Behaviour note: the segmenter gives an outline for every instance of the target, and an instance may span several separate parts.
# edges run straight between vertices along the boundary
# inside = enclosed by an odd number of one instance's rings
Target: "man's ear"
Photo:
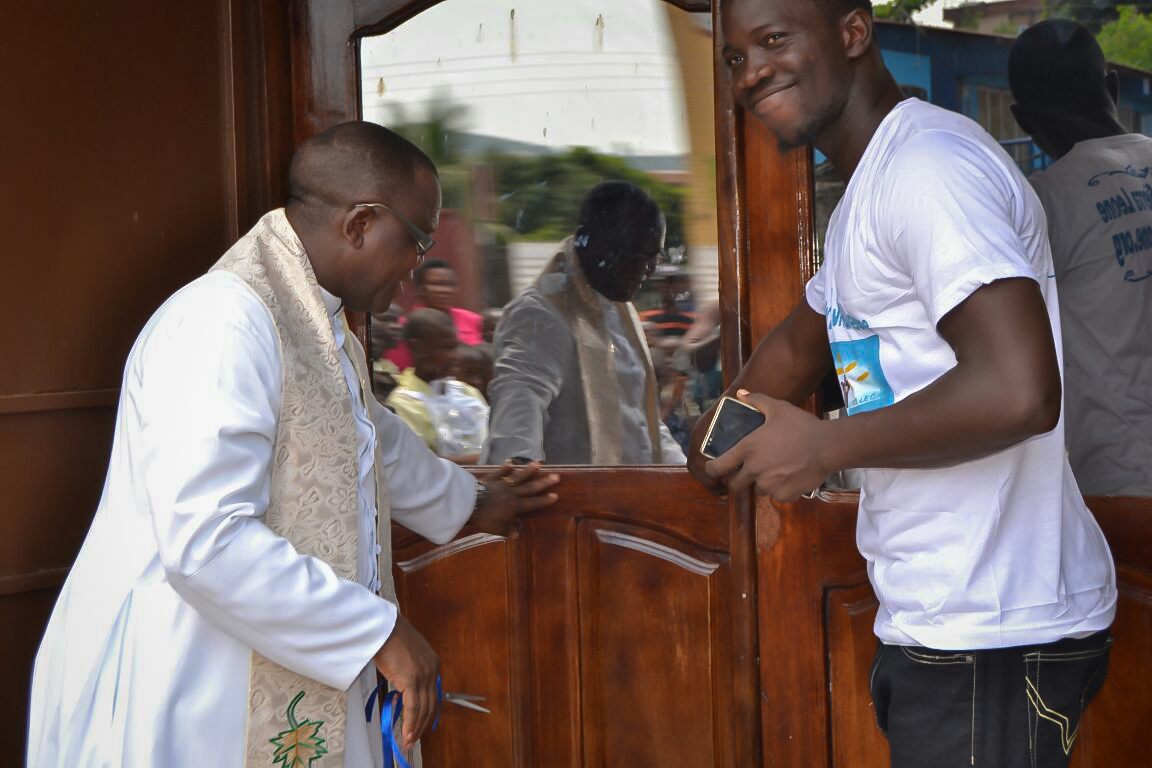
[[[354,208],[344,215],[342,222],[342,236],[352,247],[357,249],[362,248],[366,232],[371,225],[376,215],[375,209],[364,207]]]
[[[873,17],[867,10],[857,8],[853,10],[844,16],[841,22],[841,27],[845,50],[849,59],[856,59],[862,56],[872,47],[873,39]]]

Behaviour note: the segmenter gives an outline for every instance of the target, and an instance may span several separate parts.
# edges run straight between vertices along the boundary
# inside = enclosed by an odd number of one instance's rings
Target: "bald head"
[[[302,143],[294,155],[289,172],[289,197],[287,208],[298,216],[314,220],[355,202],[382,201],[392,204],[402,202],[407,190],[412,190],[418,172],[429,172],[436,176],[435,166],[419,148],[398,134],[380,125],[359,121],[337,124]]]

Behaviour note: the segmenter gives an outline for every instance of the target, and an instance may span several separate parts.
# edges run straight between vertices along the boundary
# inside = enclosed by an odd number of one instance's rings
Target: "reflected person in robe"
[[[1016,103],[1011,107],[1018,123],[1055,162],[1029,179],[1046,212],[1060,305],[1065,361],[1066,433],[1070,464],[1083,494],[1152,496],[1152,176],[1152,138],[1126,129],[1118,119],[1119,82],[1091,31],[1074,21],[1053,19],[1040,22],[1027,29],[1014,43],[1009,58],[1009,82]]]
[[[380,723],[365,721],[365,704],[379,672],[404,694],[403,746],[412,746],[436,715],[438,658],[397,608],[391,574],[390,522],[392,518],[437,543],[449,541],[467,521],[488,532],[506,534],[518,514],[552,504],[554,477],[508,466],[480,480],[434,454],[371,395],[364,352],[347,328],[343,311],[383,312],[431,242],[441,206],[436,168],[415,146],[379,125],[346,122],[304,142],[290,164],[288,205],[265,215],[210,271],[173,295],[146,324],[127,361],[112,453],[104,491],[88,536],[59,597],[37,657],[31,699],[28,765],[38,768],[93,766],[188,768],[288,765],[364,768],[382,763]]]
[[[655,268],[664,243],[665,219],[656,202],[642,190],[627,182],[611,181],[594,186],[581,204],[578,227],[534,283],[506,307],[495,335],[496,359],[494,377],[489,388],[492,416],[483,464],[519,457],[557,464],[684,464],[685,455],[660,419],[657,380],[633,299]]]

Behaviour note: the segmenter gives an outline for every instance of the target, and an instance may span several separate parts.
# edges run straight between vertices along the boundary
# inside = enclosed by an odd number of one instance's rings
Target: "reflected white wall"
[[[396,104],[412,119],[421,119],[438,93],[469,106],[466,131],[559,149],[576,144],[615,154],[648,155],[686,154],[688,143],[675,52],[660,0],[562,0],[447,0],[405,23],[398,32],[364,40],[361,47],[364,118],[387,125],[397,119]]]

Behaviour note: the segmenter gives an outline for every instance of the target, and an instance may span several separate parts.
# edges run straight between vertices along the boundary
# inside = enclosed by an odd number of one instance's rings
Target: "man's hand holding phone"
[[[751,407],[760,412],[763,426],[753,428],[746,436],[731,443],[703,440],[701,450],[707,449],[716,457],[705,463],[704,470],[708,478],[725,483],[730,492],[739,492],[754,484],[757,493],[787,503],[818,487],[835,468],[827,466],[824,454],[827,424],[808,412],[781,400],[740,390],[733,405],[722,403],[717,407],[714,425],[727,408]],[[735,411],[717,427],[710,424],[710,434],[720,428],[720,435],[737,435],[740,430],[730,431],[728,425],[746,425],[755,421],[740,411]]]

